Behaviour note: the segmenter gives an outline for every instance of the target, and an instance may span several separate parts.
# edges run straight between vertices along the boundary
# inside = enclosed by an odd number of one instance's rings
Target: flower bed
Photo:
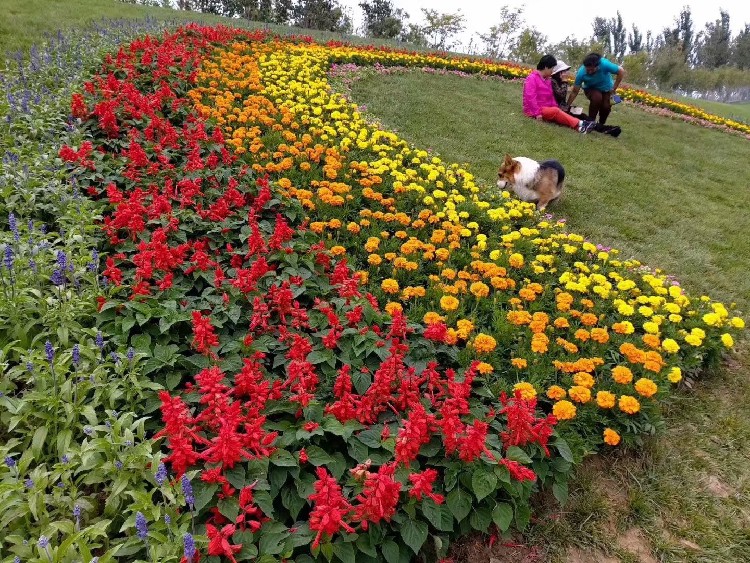
[[[161,410],[161,421],[132,420],[140,449],[153,453],[147,486],[122,515],[123,504],[105,507],[127,539],[114,542],[113,556],[164,561],[205,556],[237,560],[316,559],[408,561],[418,553],[441,558],[454,538],[473,530],[524,528],[529,521],[531,492],[546,485],[564,502],[571,466],[586,453],[625,442],[634,445],[660,425],[659,408],[684,370],[697,371],[731,345],[743,321],[709,298],[691,299],[671,279],[567,232],[563,223],[536,216],[533,207],[478,184],[467,169],[443,161],[370,124],[327,81],[332,63],[403,65],[520,76],[520,67],[335,44],[317,45],[303,38],[281,40],[264,34],[189,26],[159,39],[148,36],[120,49],[72,100],[71,110],[87,139],[59,150],[77,183],[102,211],[101,232],[108,245],[103,274],[107,284],[98,299],[97,327],[109,336],[101,351],[132,349],[125,367],[153,380],[153,392],[130,407],[139,416]],[[72,531],[54,529],[53,546],[61,545]],[[118,450],[113,463],[146,458]],[[59,266],[60,286],[67,289],[74,280]],[[72,351],[64,361],[75,373],[79,362]],[[104,546],[78,553],[104,556]]]

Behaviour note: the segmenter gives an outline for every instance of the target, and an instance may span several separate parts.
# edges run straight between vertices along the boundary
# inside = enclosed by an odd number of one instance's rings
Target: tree
[[[347,32],[351,31],[352,25],[351,19],[346,15],[342,7],[334,0],[298,0],[293,6],[291,12],[293,25],[300,27],[325,31],[336,32]]]
[[[750,69],[750,24],[745,24],[744,29],[738,33],[732,44],[731,55],[731,62],[740,69]]]
[[[621,62],[625,54],[626,46],[626,30],[620,13],[618,9],[616,17],[610,20],[610,29],[612,37],[612,48],[611,52],[617,61]]]
[[[423,28],[417,24],[409,23],[407,28],[403,30],[397,40],[407,43],[424,47],[428,47],[428,41]]]
[[[682,54],[683,60],[689,64],[693,62],[694,40],[693,23],[690,8],[686,5],[674,21],[675,27],[671,28],[665,28],[662,33],[662,42],[661,47],[666,47],[675,48]]]
[[[628,47],[631,54],[636,54],[644,50],[643,35],[634,23],[632,26],[632,31],[628,37]]]
[[[435,10],[422,8],[423,14],[427,23],[422,30],[428,41],[428,45],[434,49],[445,50],[449,50],[454,47],[455,43],[451,40],[454,36],[465,29],[465,16],[459,11],[453,14],[447,13],[440,13]]]
[[[611,21],[601,17],[595,17],[595,18],[592,24],[593,30],[593,37],[595,41],[602,45],[604,54],[608,54],[612,53]]]
[[[246,19],[253,21],[270,22],[274,21],[273,5],[271,0],[239,0],[237,3],[238,7],[237,14]]]
[[[580,41],[573,37],[567,37],[565,40],[549,47],[548,51],[555,56],[567,62],[575,70],[582,62],[586,55],[592,52],[602,53],[603,47],[600,43],[593,41]]]
[[[720,18],[711,23],[707,23],[704,31],[701,35],[696,48],[696,62],[701,66],[709,68],[716,68],[726,65],[730,62],[731,54],[731,40],[730,17],[727,12],[720,10]]]
[[[276,0],[274,1],[272,22],[281,25],[285,25],[289,23],[292,16],[293,4],[293,0]]]
[[[369,37],[390,38],[395,38],[401,34],[405,26],[405,22],[408,18],[408,14],[402,10],[394,7],[390,0],[366,0],[358,4],[364,13],[365,19],[364,18],[365,35]]]
[[[535,28],[531,27],[523,30],[511,49],[512,58],[517,61],[529,64],[536,64],[542,56],[549,50],[547,37]]]
[[[500,21],[496,24],[490,27],[489,31],[484,34],[478,34],[480,40],[483,44],[483,54],[488,57],[499,59],[503,59],[508,57],[511,47],[518,36],[518,32],[522,27],[524,23],[522,15],[524,7],[512,9],[506,5],[501,7],[500,12]]]

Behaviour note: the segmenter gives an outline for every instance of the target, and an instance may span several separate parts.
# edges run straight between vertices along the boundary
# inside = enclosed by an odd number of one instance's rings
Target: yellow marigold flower
[[[399,292],[399,285],[396,279],[388,278],[381,281],[381,289],[385,292],[390,294],[394,294]]]
[[[608,445],[612,446],[616,446],[620,443],[621,439],[620,435],[614,430],[610,428],[606,428],[603,433],[604,442]]]
[[[628,335],[634,333],[634,326],[631,322],[627,321],[621,321],[623,322],[614,323],[611,328],[617,333],[623,335]]]
[[[595,384],[595,379],[589,373],[585,372],[579,372],[573,375],[573,380],[576,385],[588,388],[592,388]]]
[[[564,398],[568,395],[565,389],[557,385],[553,385],[548,389],[546,393],[547,397],[553,400],[559,400]]]
[[[722,320],[720,316],[714,312],[704,314],[702,318],[703,322],[709,326],[713,326],[716,327],[722,325]]]
[[[576,416],[576,408],[574,404],[566,400],[562,400],[554,404],[552,414],[559,420],[570,420]]]
[[[568,394],[571,399],[576,402],[581,403],[588,403],[591,399],[591,392],[589,388],[582,386],[577,385],[572,387],[568,390]]]
[[[515,368],[520,369],[525,369],[528,365],[528,363],[526,359],[522,358],[512,358],[511,363]]]
[[[600,408],[609,409],[614,407],[616,403],[616,396],[612,393],[608,391],[599,391],[596,396],[596,400],[597,404]]]
[[[514,268],[519,268],[523,267],[524,263],[524,256],[518,253],[512,253],[509,258],[509,265]]]
[[[331,247],[330,251],[334,256],[338,256],[342,255],[346,253],[346,248],[342,246],[338,245]]]
[[[721,338],[722,342],[725,347],[730,348],[734,345],[734,341],[732,337],[729,333],[722,333]]]
[[[633,375],[630,369],[625,366],[615,366],[612,370],[612,376],[615,381],[620,384],[628,384],[633,380]]]
[[[680,348],[678,343],[674,339],[669,338],[662,340],[662,347],[667,353],[674,354],[678,352]]]
[[[659,333],[659,325],[656,323],[652,321],[648,321],[642,324],[644,329],[647,333],[655,335]]]
[[[692,333],[685,336],[685,341],[689,344],[696,347],[700,347],[704,340],[695,334]]]
[[[438,323],[443,321],[445,319],[439,313],[435,312],[427,312],[423,318],[423,322],[428,325]]]
[[[658,390],[658,386],[651,380],[647,378],[641,378],[637,380],[634,386],[637,393],[645,398],[649,398],[656,394]]]
[[[456,330],[451,328],[449,328],[446,333],[446,335],[444,339],[444,342],[449,345],[455,345],[458,341],[458,335]]]
[[[628,414],[632,415],[638,413],[640,410],[640,403],[635,397],[627,395],[622,395],[619,400],[618,406],[620,410]]]
[[[733,327],[738,328],[743,328],[745,327],[745,323],[743,319],[739,317],[732,317],[731,321],[730,322]]]
[[[396,302],[390,302],[386,304],[385,309],[388,314],[392,316],[397,312],[402,312],[403,308],[400,303]]]
[[[488,353],[493,351],[496,347],[497,343],[494,337],[483,333],[479,333],[476,337],[473,343],[474,349],[479,353]]]
[[[486,362],[480,362],[477,366],[477,370],[480,374],[484,375],[488,375],[494,371],[494,369],[492,365]]]
[[[474,324],[467,319],[462,319],[457,321],[457,330],[459,337],[463,339],[467,339],[472,331],[474,330]]]
[[[453,311],[457,309],[459,305],[459,300],[453,296],[447,295],[443,295],[440,300],[440,305],[443,310],[448,311]]]
[[[483,298],[489,296],[489,287],[485,284],[481,282],[473,282],[470,287],[470,291],[475,297],[479,298]]]
[[[532,384],[527,382],[519,382],[514,385],[513,389],[514,393],[520,390],[521,396],[525,399],[529,400],[534,398],[537,396],[537,392]]]
[[[682,378],[682,373],[680,367],[674,366],[670,371],[668,375],[668,380],[672,383],[677,384]]]

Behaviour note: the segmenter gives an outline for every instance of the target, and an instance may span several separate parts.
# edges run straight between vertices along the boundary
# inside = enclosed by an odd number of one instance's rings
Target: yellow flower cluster
[[[696,368],[706,352],[734,345],[733,335],[745,325],[728,308],[707,298],[691,299],[661,271],[650,272],[635,260],[620,260],[617,250],[603,250],[566,229],[564,222],[541,219],[531,205],[517,200],[474,177],[465,167],[448,163],[367,121],[357,107],[332,89],[326,74],[332,62],[438,67],[508,76],[523,76],[527,69],[483,61],[347,46],[331,47],[275,41],[232,44],[204,62],[190,96],[200,114],[224,128],[228,146],[257,174],[268,174],[278,195],[302,206],[309,229],[325,241],[332,255],[344,257],[391,314],[403,310],[413,322],[445,323],[445,344],[461,347],[464,358],[481,358],[479,373],[488,378],[501,378],[510,368],[523,371],[528,380],[515,384],[524,397],[554,401],[553,414],[562,422],[576,417],[580,409],[599,409],[600,415],[632,417],[654,407],[661,390],[682,379],[681,367]],[[612,427],[604,435],[605,442],[615,446],[621,437]],[[615,359],[614,367],[603,369],[605,358]]]

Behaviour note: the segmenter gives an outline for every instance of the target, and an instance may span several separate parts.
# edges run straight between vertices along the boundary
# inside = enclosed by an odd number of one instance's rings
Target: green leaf
[[[455,487],[447,496],[446,501],[448,507],[454,516],[459,522],[467,516],[471,510],[472,502],[472,498],[470,494],[459,487]]]
[[[476,508],[471,514],[469,520],[471,526],[476,530],[482,532],[486,532],[492,522],[492,513],[486,505],[483,505]]]
[[[284,549],[286,538],[290,535],[289,532],[265,532],[261,531],[261,533],[258,548],[259,553],[266,555],[276,555],[282,553]]]
[[[503,533],[508,530],[513,518],[513,509],[510,504],[503,502],[498,502],[492,513],[492,520],[498,527]]]
[[[381,448],[381,439],[382,429],[381,425],[374,425],[370,428],[358,433],[356,437],[363,443],[367,446],[371,448]]]
[[[519,530],[524,530],[530,521],[531,511],[529,506],[521,504],[516,507],[516,511],[515,516],[516,524]]]
[[[273,500],[269,492],[265,490],[256,490],[253,495],[255,503],[264,513],[264,514],[270,518],[274,518],[273,509]]]
[[[512,461],[516,461],[523,464],[528,464],[532,463],[532,459],[520,448],[517,446],[512,446],[508,448],[506,453],[506,457]]]
[[[224,475],[233,487],[240,489],[244,487],[247,483],[246,482],[245,467],[241,465],[237,465],[231,469],[229,469],[224,471]]]
[[[418,554],[428,535],[428,527],[426,523],[409,519],[404,522],[401,526],[401,536],[404,541],[412,550],[416,554]]]
[[[225,498],[218,501],[217,505],[219,509],[220,513],[232,522],[235,521],[239,513],[239,503],[237,499],[233,497]]]
[[[555,482],[552,487],[553,493],[556,498],[560,504],[564,506],[567,502],[568,498],[568,487],[567,483],[563,482]]]
[[[321,448],[313,445],[306,448],[305,449],[309,462],[313,465],[317,466],[329,464],[333,462],[333,458]]]
[[[349,542],[338,541],[333,544],[333,549],[334,555],[340,559],[343,563],[356,563],[356,551],[353,543]]]
[[[453,531],[453,515],[446,504],[437,505],[432,499],[425,499],[422,504],[422,511],[424,515],[437,530],[448,532]]]
[[[193,487],[195,502],[195,508],[196,512],[200,512],[211,500],[214,494],[219,488],[218,484],[212,483],[205,483],[199,480],[195,480],[193,483]]]
[[[400,556],[399,547],[393,540],[387,539],[382,543],[381,547],[381,551],[383,556],[387,563],[400,563]]]
[[[472,489],[478,501],[493,493],[497,486],[497,477],[494,473],[494,471],[489,471],[480,466],[472,475]]]
[[[273,453],[269,458],[271,463],[278,466],[289,467],[295,467],[298,465],[297,461],[291,452],[287,450],[281,449],[276,449]]]
[[[372,384],[372,378],[369,373],[365,373],[360,370],[356,370],[351,376],[352,383],[355,389],[358,394],[363,394],[369,389]]]
[[[49,429],[45,426],[38,427],[33,436],[32,441],[31,450],[35,457],[39,456],[41,452],[45,442],[47,435]]]
[[[574,457],[572,451],[569,446],[567,442],[562,438],[558,438],[554,443],[554,445],[557,449],[563,459],[571,463],[574,463]]]
[[[296,520],[299,513],[306,502],[298,493],[296,489],[288,486],[281,489],[281,496],[282,504],[290,513],[293,520]]]

